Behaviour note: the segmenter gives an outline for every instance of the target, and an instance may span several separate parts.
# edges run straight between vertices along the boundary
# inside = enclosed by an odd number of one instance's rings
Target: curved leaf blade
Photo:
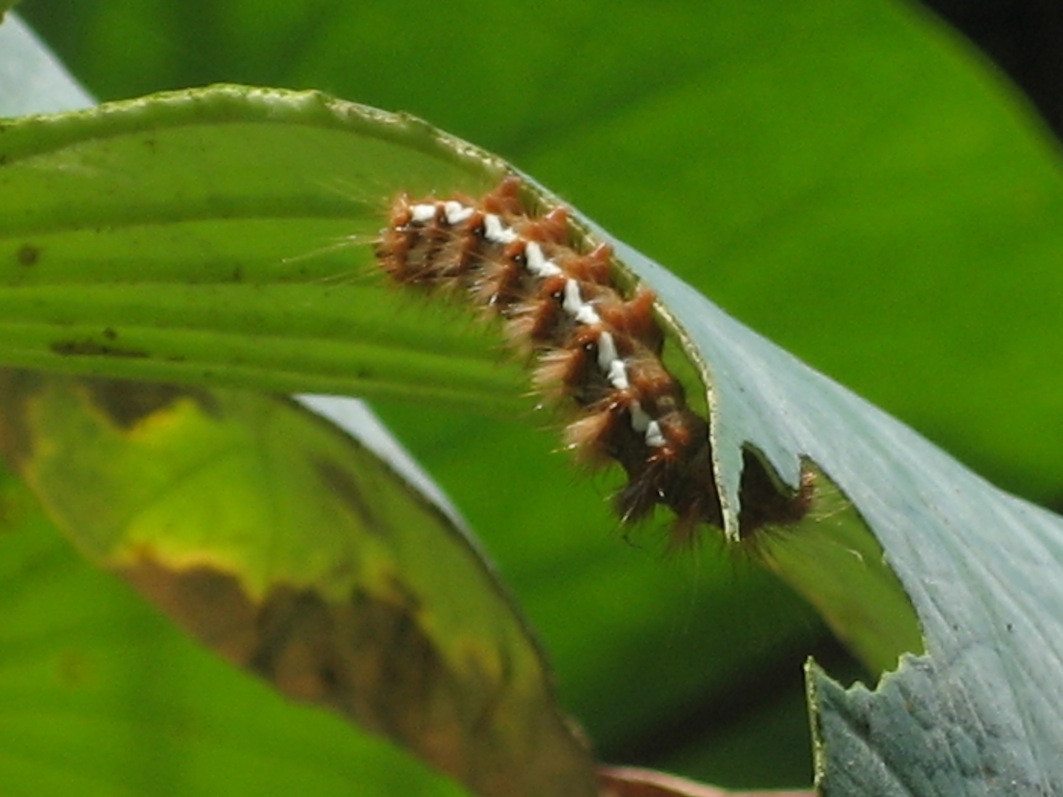
[[[320,421],[276,399],[238,393],[207,393],[164,387],[133,392],[123,383],[66,380],[8,371],[3,376],[0,438],[4,451],[78,545],[98,564],[120,574],[205,644],[262,677],[287,696],[325,706],[410,748],[426,761],[483,794],[593,794],[593,776],[588,753],[557,710],[540,654],[481,558],[455,524],[371,454]]]
[[[5,122],[0,145],[0,354],[8,364],[114,376],[240,386],[286,392],[309,391],[401,398],[415,391],[426,399],[498,410],[515,405],[508,397],[520,380],[515,368],[498,365],[481,329],[467,323],[440,324],[428,342],[417,316],[371,273],[372,247],[389,202],[401,190],[428,192],[441,185],[480,194],[500,179],[501,163],[410,118],[328,99],[318,93],[217,87],[124,102],[86,111]]]
[[[35,497],[9,471],[0,468],[0,585],[0,612],[0,780],[7,795],[111,797],[117,794],[226,794],[283,797],[305,790],[332,797],[348,796],[354,783],[360,793],[385,797],[401,792],[419,797],[459,797],[468,792],[393,745],[327,713],[288,701],[265,685],[247,677],[195,643],[126,586],[87,562],[43,516]]]
[[[831,696],[813,707],[821,736],[817,750],[820,785],[832,794],[873,794],[883,783],[874,776],[885,768],[907,794],[959,793],[939,790],[934,778],[908,780],[915,750],[932,749],[940,753],[934,772],[988,794],[1006,783],[1024,793],[1054,793],[1063,789],[1063,771],[1057,753],[1063,746],[1063,698],[1053,686],[1063,666],[1063,583],[1053,575],[1063,563],[1063,519],[998,490],[907,428],[747,329],[660,267],[625,248],[623,259],[659,292],[712,385],[714,433],[725,505],[733,512],[738,507],[741,452],[746,446],[761,452],[783,478],[795,485],[802,458],[809,458],[844,492],[881,545],[883,562],[897,576],[918,615],[927,654],[910,658],[872,694],[859,685],[840,698],[838,687],[817,674],[812,697]],[[800,536],[801,526],[769,536],[764,543],[780,552],[772,556],[784,577],[805,588],[813,602],[828,590],[807,583],[807,563],[787,559],[788,535]],[[917,704],[923,720],[880,728],[867,717],[907,713]],[[861,593],[850,590],[822,608],[827,616],[842,617],[848,600],[861,600]],[[871,573],[873,563],[854,557],[853,567]],[[841,706],[860,722],[839,721]],[[848,745],[856,734],[864,744]]]

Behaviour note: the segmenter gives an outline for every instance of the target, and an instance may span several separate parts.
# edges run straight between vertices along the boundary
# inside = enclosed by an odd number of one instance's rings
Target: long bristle
[[[607,408],[603,408],[586,413],[565,427],[564,436],[565,447],[573,452],[580,461],[591,463],[601,463],[610,459],[614,439],[620,431],[625,420],[622,413],[611,411]]]
[[[573,348],[569,349],[546,349],[539,355],[538,362],[532,377],[533,386],[540,391],[558,397],[568,394],[571,385],[580,383],[584,378],[591,365],[589,352],[583,348]]]

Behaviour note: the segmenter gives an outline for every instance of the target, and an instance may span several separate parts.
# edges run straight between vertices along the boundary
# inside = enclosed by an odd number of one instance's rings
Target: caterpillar
[[[622,524],[633,524],[648,516],[661,504],[675,515],[673,539],[688,540],[700,524],[722,527],[722,510],[715,482],[708,422],[689,407],[682,386],[661,360],[665,338],[654,314],[654,293],[640,285],[627,292],[616,283],[611,248],[605,243],[585,250],[575,247],[568,212],[561,206],[533,216],[522,201],[522,181],[512,175],[479,200],[464,196],[414,198],[404,194],[395,200],[375,248],[380,267],[397,283],[442,291],[462,291],[503,320],[509,344],[534,361],[533,387],[553,400],[569,403],[576,411],[564,431],[564,445],[581,460],[596,466],[616,461],[626,473],[627,482],[613,499]],[[746,454],[740,524],[744,533],[766,523],[795,521],[804,513],[807,496],[783,496],[755,457]]]

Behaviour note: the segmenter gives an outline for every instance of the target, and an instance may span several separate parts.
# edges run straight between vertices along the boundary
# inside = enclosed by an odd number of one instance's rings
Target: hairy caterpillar
[[[627,294],[615,282],[610,246],[603,244],[584,252],[574,247],[567,211],[561,207],[533,217],[524,206],[519,178],[509,177],[480,200],[458,195],[446,199],[400,196],[392,206],[376,250],[380,265],[397,283],[465,293],[503,319],[510,344],[535,358],[534,387],[547,396],[574,404],[576,414],[564,431],[565,445],[581,459],[595,464],[616,461],[626,471],[627,483],[614,498],[622,523],[638,522],[662,504],[675,513],[675,538],[688,539],[700,523],[722,526],[721,506],[714,478],[708,423],[688,406],[683,389],[661,360],[664,337],[653,312],[654,294],[640,285]],[[807,496],[782,496],[758,460],[747,454],[743,482],[741,525],[744,533],[766,523],[797,521],[807,508]]]

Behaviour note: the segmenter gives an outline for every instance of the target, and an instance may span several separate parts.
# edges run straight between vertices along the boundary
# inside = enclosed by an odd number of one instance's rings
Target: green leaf
[[[274,390],[310,390],[393,397],[411,393],[464,405],[478,401],[496,409],[517,382],[512,370],[501,369],[470,326],[443,325],[428,339],[416,316],[399,308],[367,268],[384,209],[399,184],[417,192],[442,184],[480,193],[496,181],[501,167],[468,147],[461,147],[422,123],[306,93],[218,87],[135,101],[80,113],[10,122],[3,130],[0,178],[0,314],[5,363],[121,376],[246,386]]]
[[[826,473],[859,512],[882,545],[884,561],[899,578],[918,615],[928,654],[910,659],[872,695],[859,685],[844,700],[824,676],[816,674],[812,698],[827,694],[832,700],[813,703],[819,740],[818,780],[828,794],[883,793],[884,776],[899,794],[934,794],[939,778],[992,793],[1003,783],[1024,793],[1051,793],[1063,786],[1063,775],[1054,753],[1063,747],[1059,722],[1063,700],[1053,688],[1063,647],[1063,585],[1051,575],[1063,562],[1063,519],[995,489],[919,436],[731,319],[673,276],[628,250],[625,259],[655,287],[680,325],[714,384],[714,434],[726,507],[736,508],[742,446],[761,452],[788,483],[795,485],[801,458],[808,458]],[[801,527],[766,535],[764,546],[783,576],[803,586],[829,616],[851,611],[845,602],[872,598],[859,585],[834,595],[807,576],[811,561],[787,556],[790,548],[804,546]],[[876,580],[877,563],[854,551],[849,570]],[[882,611],[870,602],[863,609],[873,617]],[[933,751],[925,760],[914,753]],[[892,717],[910,717],[899,725]]]

